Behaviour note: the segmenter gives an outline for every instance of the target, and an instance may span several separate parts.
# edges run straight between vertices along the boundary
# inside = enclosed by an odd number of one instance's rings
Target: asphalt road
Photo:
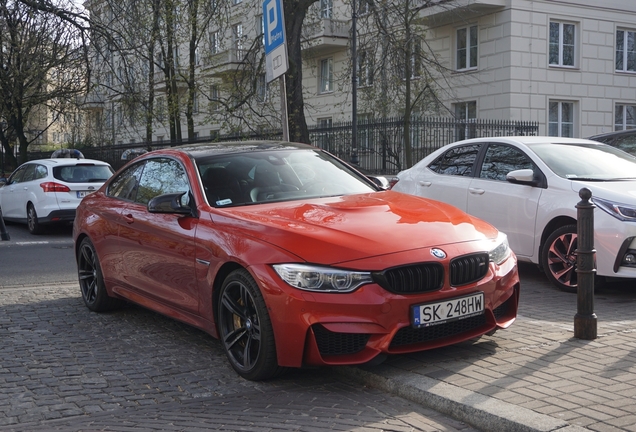
[[[33,235],[29,233],[26,225],[14,224],[7,224],[6,226],[10,241],[0,241],[0,286],[33,285],[47,283],[70,282],[77,281],[76,267],[73,253],[72,230],[70,226],[51,228],[41,235]]]

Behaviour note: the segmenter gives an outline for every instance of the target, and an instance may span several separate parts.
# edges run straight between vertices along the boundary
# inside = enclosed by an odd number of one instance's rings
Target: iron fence
[[[394,174],[406,168],[406,155],[403,118],[391,118],[382,120],[359,120],[357,127],[357,149],[352,148],[352,122],[343,122],[324,127],[316,125],[309,127],[310,140],[312,144],[329,152],[346,161],[351,161],[354,153],[358,160],[358,166],[370,173],[381,174]],[[522,135],[536,135],[538,131],[538,122],[485,120],[481,119],[459,120],[452,118],[426,117],[413,117],[409,129],[413,164],[435,150],[449,143],[468,138]],[[119,168],[129,160],[127,155],[136,156],[134,149],[154,150],[175,145],[168,140],[149,143],[136,143],[80,148],[85,157],[109,162],[115,168]],[[232,141],[252,139],[263,139],[278,140],[282,139],[282,131],[276,130],[256,133],[202,138],[181,142],[186,143],[209,142],[212,138],[216,141]],[[28,159],[49,158],[50,153],[31,152]]]

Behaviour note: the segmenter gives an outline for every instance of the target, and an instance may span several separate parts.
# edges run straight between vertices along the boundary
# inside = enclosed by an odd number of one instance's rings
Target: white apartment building
[[[599,133],[636,127],[636,6],[633,0],[606,0],[602,2],[561,0],[409,0],[411,9],[418,11],[412,22],[418,46],[412,48],[410,84],[416,92],[430,84],[439,100],[435,105],[430,98],[412,102],[413,113],[472,118],[539,122],[539,135],[585,137]],[[256,64],[263,54],[253,42],[262,37],[262,2],[253,0],[230,0],[226,22],[207,22],[206,37],[200,38],[197,47],[197,89],[194,113],[195,136],[202,137],[280,127],[278,82],[266,83],[260,69],[249,101],[228,118],[224,99],[234,91],[244,91],[250,81],[233,78],[244,73],[239,65],[251,49],[251,64]],[[308,124],[325,126],[352,119],[351,44],[351,1],[318,0],[310,9],[303,24],[303,74],[305,113]],[[386,85],[392,77],[405,82],[400,70],[391,69],[386,61],[397,48],[378,35],[377,22],[372,17],[374,7],[379,10],[384,3],[357,0],[357,71],[358,119],[403,115],[404,103],[399,88]],[[129,121],[129,110],[121,106],[122,93],[102,89],[90,96],[93,122],[103,131],[104,138],[114,143],[142,142],[146,127],[137,121]],[[158,112],[153,123],[153,141],[169,138],[169,130]],[[112,73],[117,74],[117,66],[98,76],[110,80],[108,88],[114,88]],[[105,2],[97,0],[86,3],[88,10],[102,9]],[[176,55],[184,62],[187,45],[181,40]],[[157,86],[157,106],[162,107],[162,85]],[[436,67],[428,66],[425,57],[436,60]],[[178,93],[185,99],[186,89],[182,85]],[[391,4],[402,3],[407,0],[392,0]],[[117,52],[110,61],[117,63]]]

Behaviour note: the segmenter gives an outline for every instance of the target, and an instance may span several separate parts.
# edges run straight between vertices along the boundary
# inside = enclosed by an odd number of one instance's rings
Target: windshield
[[[362,177],[336,159],[322,152],[313,150],[278,150],[273,151],[233,154],[218,156],[199,157],[196,161],[206,195],[210,205],[220,207],[276,201],[282,201],[372,192],[377,190]]]
[[[605,145],[581,144],[545,144],[535,145],[531,147],[534,151],[548,166],[554,173],[561,177],[573,180],[591,180],[595,181],[632,179],[636,178],[636,158],[618,149]]]

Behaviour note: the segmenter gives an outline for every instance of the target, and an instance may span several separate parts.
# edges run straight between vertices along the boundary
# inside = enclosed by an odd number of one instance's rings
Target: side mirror
[[[163,213],[187,215],[193,215],[192,208],[188,205],[182,203],[182,199],[188,192],[183,192],[179,193],[176,193],[160,195],[155,197],[150,200],[147,206],[149,213]]]
[[[506,176],[506,180],[511,183],[517,184],[534,185],[537,183],[533,169],[520,169],[509,172]]]
[[[7,178],[1,177],[0,178],[0,187],[4,186],[6,185],[8,181],[7,182]]]
[[[368,178],[380,188],[384,190],[388,190],[390,188],[390,184],[388,179],[387,178],[382,176],[378,176],[368,175],[367,178]]]

